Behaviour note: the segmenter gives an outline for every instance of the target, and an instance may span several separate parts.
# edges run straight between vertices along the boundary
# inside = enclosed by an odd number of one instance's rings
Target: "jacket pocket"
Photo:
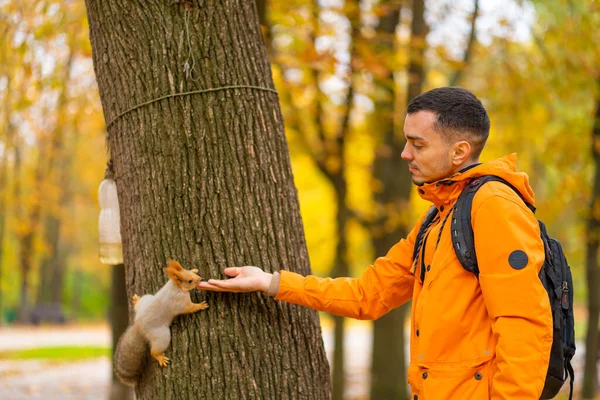
[[[487,400],[490,398],[489,393],[489,378],[487,365],[483,365],[479,367],[465,368],[447,368],[441,369],[437,368],[427,369],[423,369],[421,374],[422,384],[422,400],[460,400],[464,399],[475,400]]]

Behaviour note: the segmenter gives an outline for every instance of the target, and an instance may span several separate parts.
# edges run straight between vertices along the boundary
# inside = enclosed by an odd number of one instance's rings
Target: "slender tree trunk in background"
[[[3,272],[4,239],[5,235],[6,217],[7,204],[6,201],[6,196],[8,188],[7,181],[7,172],[8,168],[7,157],[0,157],[0,325],[2,325],[4,315],[2,282]],[[7,145],[4,151],[7,151]]]
[[[8,182],[8,157],[0,157],[0,325],[3,325],[4,316],[3,291],[2,287],[3,273],[4,241],[6,229]],[[9,152],[9,146],[6,144],[4,151]]]
[[[59,311],[63,312],[63,307],[64,279],[66,267],[68,246],[60,238],[61,226],[60,221],[57,217],[56,222],[58,222],[57,233],[58,238],[56,240],[56,254],[51,265],[51,271],[50,278],[52,283],[50,287],[50,299],[49,297],[50,304],[54,305]]]
[[[309,71],[313,78],[312,89],[315,94],[316,110],[314,124],[317,130],[317,139],[313,138],[312,127],[307,129],[306,125],[299,123],[303,111],[296,107],[288,92],[285,101],[294,111],[287,121],[287,127],[298,132],[305,151],[311,158],[324,176],[332,186],[335,193],[336,213],[336,236],[338,240],[336,245],[333,265],[329,274],[333,277],[349,276],[347,226],[350,216],[347,200],[348,187],[346,175],[346,141],[350,131],[350,118],[353,107],[354,89],[353,81],[357,42],[360,36],[360,1],[346,3],[346,16],[351,23],[349,54],[348,70],[349,83],[341,113],[341,120],[334,135],[327,131],[323,116],[322,99],[326,98],[320,87],[320,72],[315,67]],[[332,400],[343,400],[345,391],[345,317],[332,315],[333,327],[332,388]],[[316,50],[316,40],[318,35],[320,6],[317,0],[312,2],[313,26],[310,39],[311,44]],[[257,0],[260,21],[266,25],[266,39],[268,45],[273,44],[266,11],[266,0]],[[270,46],[270,54],[276,60],[275,49]],[[285,72],[283,66],[279,66],[285,83]],[[310,146],[313,141],[318,142],[315,146]]]
[[[462,62],[450,79],[449,86],[458,86],[468,66],[472,56],[474,46],[476,42],[476,25],[477,19],[479,15],[479,0],[474,0],[474,9],[472,14],[470,24],[471,22],[470,32],[466,47],[464,53]]]
[[[61,228],[60,210],[64,204],[65,197],[64,193],[67,182],[65,148],[65,133],[68,125],[56,124],[50,138],[44,160],[46,175],[45,179],[51,184],[58,188],[60,194],[56,205],[52,204],[45,209],[44,235],[46,244],[50,249],[49,253],[41,261],[39,275],[40,273],[37,302],[38,305],[52,306],[58,312],[61,308],[62,280],[61,265],[63,261],[60,236]],[[68,92],[73,54],[72,48],[69,46],[70,51],[63,67],[64,75],[56,107],[57,121],[63,121],[68,100]]]
[[[372,246],[377,257],[385,255],[388,251],[406,232],[405,226],[396,226],[390,233],[384,232],[386,217],[390,216],[386,210],[386,205],[394,204],[393,209],[401,212],[397,204],[404,200],[404,206],[408,205],[411,181],[400,155],[403,147],[402,135],[397,135],[394,122],[396,95],[396,86],[394,80],[394,71],[390,68],[385,75],[374,80],[380,97],[375,100],[376,120],[379,124],[377,129],[381,134],[381,141],[377,147],[373,175],[375,180],[380,183],[381,190],[375,193],[376,206],[383,214],[376,217],[371,235]],[[404,305],[373,322],[373,341],[371,371],[371,384],[370,395],[372,400],[400,399],[405,400],[408,394],[405,376],[404,358],[404,331],[403,324],[406,312]],[[392,55],[395,50],[395,33],[400,20],[401,8],[390,8],[387,14],[381,17],[377,30],[377,50],[383,57]]]
[[[18,320],[23,323],[29,322],[30,313],[29,286],[30,273],[33,265],[33,247],[34,241],[38,233],[40,216],[41,215],[40,190],[42,185],[43,173],[43,168],[39,159],[34,178],[34,192],[28,195],[28,199],[32,199],[31,209],[26,217],[27,210],[23,203],[25,198],[21,190],[21,185],[19,176],[21,167],[21,150],[19,144],[15,145],[15,198],[19,204],[18,219],[24,224],[25,230],[18,233],[19,247],[18,261],[21,272],[21,277],[20,300],[18,312]],[[39,152],[43,154],[43,150],[44,143],[41,143],[42,150]]]
[[[592,136],[592,151],[595,168],[594,173],[592,197],[587,224],[586,272],[588,297],[588,319],[585,350],[585,362],[582,395],[583,399],[594,399],[598,388],[598,362],[600,299],[600,266],[598,262],[598,255],[600,239],[600,94],[596,103],[595,117]],[[598,88],[600,88],[600,78],[598,78]]]
[[[77,319],[80,313],[81,305],[82,284],[83,274],[79,266],[75,266],[73,273],[73,286],[72,290],[71,311],[71,316],[73,319]]]
[[[335,190],[337,203],[336,220],[336,230],[338,241],[336,246],[334,266],[332,275],[335,277],[342,277],[349,276],[349,268],[347,256],[348,246],[346,234],[349,215],[347,204],[347,183],[345,175],[346,170],[345,163],[345,157],[341,154],[339,154],[341,166],[339,172],[335,174],[333,183]],[[344,400],[345,386],[345,318],[340,316],[333,315],[334,327],[334,350],[332,367],[333,371],[332,376],[332,396],[333,400]],[[339,151],[344,151],[343,142]],[[351,107],[351,99],[347,107]]]
[[[348,256],[347,226],[349,221],[348,194],[346,149],[346,145],[350,130],[350,119],[354,103],[354,63],[356,63],[358,42],[360,35],[360,0],[351,3],[347,2],[347,14],[351,27],[350,36],[349,85],[346,95],[345,106],[339,127],[329,149],[329,159],[333,158],[337,160],[337,167],[329,170],[327,174],[336,194],[336,235],[338,240],[336,246],[334,265],[332,272],[332,277],[346,277],[350,275]],[[334,353],[332,369],[333,400],[343,400],[345,396],[346,383],[345,374],[345,318],[340,316],[334,316]],[[323,162],[322,169],[327,168]]]
[[[407,105],[415,97],[421,93],[425,80],[425,55],[427,47],[426,39],[428,32],[428,27],[424,19],[425,5],[424,0],[413,0],[412,13],[413,17],[411,25],[411,33],[408,76]]]
[[[30,274],[33,264],[33,244],[36,234],[40,211],[38,205],[35,205],[30,215],[30,220],[29,231],[20,239],[19,261],[21,269],[21,279],[20,302],[18,317],[19,321],[23,323],[29,322],[30,303],[29,298],[29,282]]]
[[[50,304],[51,290],[52,283],[51,276],[52,268],[58,254],[59,239],[58,239],[60,222],[57,218],[50,215],[46,215],[44,225],[44,232],[45,242],[49,249],[49,253],[41,260],[39,275],[40,273],[38,290],[36,302],[38,306]]]
[[[14,126],[10,120],[10,102],[5,101],[4,106],[5,107],[4,114],[5,139],[4,144],[3,154],[0,158],[0,326],[3,323],[4,311],[2,283],[3,277],[4,243],[6,228],[6,220],[8,205],[7,205],[9,185],[8,187],[8,154],[13,148],[13,140]],[[6,92],[10,94],[11,86],[11,81],[8,77],[6,80]]]
[[[175,258],[187,267],[197,267],[204,278],[220,278],[225,267],[255,264],[269,271],[289,269],[305,275],[311,273],[277,96],[268,90],[253,88],[228,89],[172,97],[151,103],[119,116],[126,110],[162,96],[235,85],[274,88],[254,3],[235,0],[201,2],[147,1],[142,4],[112,0],[87,0],[94,64],[108,131],[108,143],[115,171],[119,195],[128,295],[156,292],[167,281],[162,270],[167,257]],[[234,399],[330,399],[329,369],[325,355],[317,312],[303,307],[277,302],[262,294],[193,293],[193,301],[207,300],[208,311],[177,317],[171,327],[172,341],[166,353],[172,362],[165,369],[151,362],[135,392],[138,399],[179,398]],[[186,65],[195,67],[192,75],[186,76]]]
[[[112,354],[114,354],[119,339],[128,326],[129,319],[128,312],[128,300],[125,279],[125,268],[123,264],[120,264],[111,266],[112,279],[110,315],[112,339]],[[134,396],[134,392],[132,388],[120,382],[115,373],[113,367],[111,387],[109,394],[109,400],[133,400]]]
[[[392,210],[396,213],[405,213],[409,204],[411,187],[411,177],[406,164],[400,157],[405,144],[405,137],[396,131],[393,117],[396,96],[392,70],[384,80],[377,82],[386,94],[378,103],[376,107],[382,114],[377,120],[384,121],[382,142],[376,151],[374,177],[381,185],[382,190],[374,195],[380,210]],[[373,346],[371,400],[408,399],[404,325],[410,304],[404,304],[373,323]],[[426,44],[427,26],[424,19],[424,0],[413,0],[410,47],[406,104],[421,92],[425,80],[424,59]],[[409,228],[406,223],[392,225],[391,229],[387,228],[386,212],[375,223],[376,228],[372,236],[372,243],[377,256],[384,256],[392,246],[408,234]],[[399,20],[399,11],[391,13],[382,19],[379,29],[385,38],[394,33]],[[393,47],[393,40],[387,44],[388,49],[381,49],[387,52]]]

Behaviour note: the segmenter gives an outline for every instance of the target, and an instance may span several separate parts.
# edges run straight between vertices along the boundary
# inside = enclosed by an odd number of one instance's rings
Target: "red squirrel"
[[[177,315],[199,311],[208,308],[207,302],[197,304],[192,302],[190,296],[190,290],[195,289],[202,278],[197,275],[198,269],[187,270],[182,268],[179,262],[172,260],[167,260],[167,266],[164,270],[169,279],[165,285],[154,295],[147,294],[141,297],[136,294],[132,297],[135,314],[134,323],[128,327],[119,340],[114,356],[114,367],[117,377],[124,383],[131,386],[137,385],[142,373],[148,350],[153,358],[157,360],[160,366],[165,367],[170,361],[164,354],[171,341],[170,326],[172,321]]]

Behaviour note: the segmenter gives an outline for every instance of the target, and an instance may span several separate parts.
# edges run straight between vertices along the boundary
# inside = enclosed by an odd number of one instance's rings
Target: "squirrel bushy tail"
[[[131,386],[136,386],[141,376],[144,365],[147,359],[149,346],[147,341],[136,325],[130,325],[122,335],[117,345],[113,359],[114,369],[116,376],[125,384]]]

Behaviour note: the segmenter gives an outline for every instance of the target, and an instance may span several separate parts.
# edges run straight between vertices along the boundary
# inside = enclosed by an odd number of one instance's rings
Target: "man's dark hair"
[[[417,96],[408,105],[407,114],[412,114],[422,111],[428,111],[433,113],[437,116],[433,127],[437,132],[445,135],[449,141],[466,140],[472,145],[472,155],[479,158],[489,134],[490,122],[487,112],[480,101],[474,94],[467,90],[459,87],[442,87],[428,91]]]

